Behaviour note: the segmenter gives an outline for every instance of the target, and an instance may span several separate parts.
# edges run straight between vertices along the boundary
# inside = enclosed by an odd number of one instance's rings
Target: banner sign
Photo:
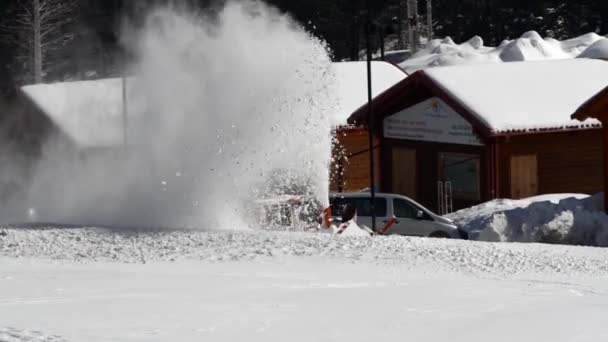
[[[482,145],[478,137],[474,134],[472,125],[463,118],[444,102],[438,98],[431,98],[388,117],[384,121],[384,137],[389,138],[444,143],[468,145]]]

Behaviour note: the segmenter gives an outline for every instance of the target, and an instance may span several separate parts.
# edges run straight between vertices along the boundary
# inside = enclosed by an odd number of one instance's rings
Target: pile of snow
[[[571,114],[583,103],[606,87],[608,80],[608,62],[589,59],[568,59],[561,60],[454,66],[425,69],[424,73],[494,133],[540,129],[555,129],[600,127],[600,122],[595,119],[589,119],[583,122],[571,119]]]
[[[408,59],[398,64],[403,69],[409,73],[430,67],[441,66],[486,63],[491,63],[556,59],[569,59],[578,57],[595,58],[608,58],[608,39],[594,33],[590,33],[571,39],[561,41],[550,38],[543,38],[536,31],[531,31],[524,34],[518,39],[504,41],[497,47],[491,47],[485,46],[482,37],[476,36],[463,44],[456,44],[451,38],[437,39],[429,41],[426,46]]]
[[[559,194],[534,197],[521,200],[513,200],[499,199],[470,208],[459,211],[447,216],[470,233],[472,239],[494,242],[536,242],[595,246],[608,247],[608,216],[603,211],[603,193],[592,196],[573,194]]]

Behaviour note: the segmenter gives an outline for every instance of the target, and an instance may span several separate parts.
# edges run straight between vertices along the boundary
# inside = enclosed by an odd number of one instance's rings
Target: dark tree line
[[[475,35],[480,35],[488,45],[497,45],[504,39],[516,38],[526,31],[537,30],[541,35],[561,39],[589,32],[608,33],[608,0],[433,0],[434,31],[437,37],[450,36],[457,42],[465,41]],[[67,75],[73,79],[103,77],[119,74],[121,53],[119,42],[120,22],[125,16],[136,17],[149,7],[170,0],[71,0],[74,7],[62,14],[68,16],[59,29],[70,39],[58,40],[61,45],[45,54],[43,81],[65,79]],[[367,15],[366,0],[266,0],[271,4],[290,14],[308,30],[327,41],[332,50],[336,60],[357,59],[364,44],[364,29]],[[32,66],[21,58],[22,52],[18,47],[19,35],[12,35],[11,20],[14,20],[18,6],[34,0],[0,0],[0,82],[0,87],[6,89],[18,84],[38,81],[27,74]],[[370,0],[372,18],[374,25],[371,31],[374,48],[379,48],[380,35],[387,37],[388,41],[395,41],[396,34],[404,29],[399,19],[403,0]],[[189,2],[191,6],[204,8],[225,0],[181,0]],[[419,0],[419,14],[424,15],[426,11],[425,0]],[[44,2],[65,0],[35,0]],[[59,38],[61,32],[54,32]]]

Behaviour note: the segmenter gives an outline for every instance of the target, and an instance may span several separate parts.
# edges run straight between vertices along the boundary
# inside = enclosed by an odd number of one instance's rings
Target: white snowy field
[[[530,244],[508,244],[398,237],[336,238],[322,234],[251,232],[154,231],[125,232],[118,230],[85,228],[22,229],[0,229],[0,341],[283,341],[477,341],[598,341],[608,339],[608,326],[603,325],[608,306],[608,249]]]

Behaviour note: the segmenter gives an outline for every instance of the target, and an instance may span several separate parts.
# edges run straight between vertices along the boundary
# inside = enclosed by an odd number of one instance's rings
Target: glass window
[[[369,197],[365,198],[357,198],[356,201],[357,215],[362,216],[371,217],[371,202]],[[376,217],[385,217],[387,212],[387,204],[386,199],[382,198],[375,198],[374,204]]]
[[[442,154],[443,174],[445,181],[450,181],[452,186],[454,197],[461,199],[480,200],[480,174],[479,170],[480,166],[480,160],[478,156],[474,156],[453,154]]]
[[[371,202],[369,197],[355,197],[350,198],[331,198],[330,202],[332,210],[332,215],[335,217],[341,217],[345,206],[348,204],[352,204],[356,207],[358,216],[362,216],[371,217],[371,207],[370,209]],[[375,211],[377,217],[386,217],[387,213],[387,203],[386,199],[382,198],[375,198]]]
[[[394,213],[397,218],[405,218],[416,219],[417,217],[418,209],[405,200],[401,199],[394,199],[393,201]]]

